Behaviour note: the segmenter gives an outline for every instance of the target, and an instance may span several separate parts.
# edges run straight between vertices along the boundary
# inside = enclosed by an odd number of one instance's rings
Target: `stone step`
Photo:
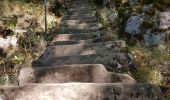
[[[147,83],[128,84],[126,83],[70,83],[60,84],[55,83],[51,84],[29,84],[25,86],[13,87],[8,86],[0,87],[1,91],[0,92],[0,99],[3,100],[164,100],[163,94],[162,94],[161,90],[157,86]]]
[[[98,23],[90,23],[86,24],[88,23],[75,24],[71,23],[73,24],[68,23],[70,24],[62,24],[61,27],[73,29],[98,29],[102,28],[102,24]]]
[[[79,13],[73,13],[69,14],[69,13],[64,16],[66,17],[78,17],[76,18],[80,17],[84,17],[82,18],[86,17],[89,18],[87,17],[95,16],[95,14],[93,13],[81,13],[83,14]]]
[[[84,33],[97,32],[100,30],[98,29],[78,29],[64,28],[65,27],[61,28],[61,32],[63,33],[67,33],[72,34],[73,33],[77,34],[80,33]]]
[[[74,4],[69,7],[71,9],[78,8],[82,9],[80,8],[92,8],[92,6],[88,4],[80,4],[76,5],[78,4]],[[93,8],[94,8],[94,7],[93,6]]]
[[[77,7],[69,8],[69,11],[79,11],[82,10],[80,11],[88,10],[92,10],[90,11],[96,10],[97,10],[97,9],[93,7],[93,8],[89,6],[90,7],[86,6],[84,6],[82,7],[81,6]]]
[[[94,19],[96,17],[92,16],[66,16],[65,15],[64,20],[79,20],[88,19],[86,20],[90,19]]]
[[[43,55],[42,57],[41,55],[41,59],[47,58],[53,56],[53,57],[68,56],[86,55],[95,54],[112,53],[118,52],[122,52],[126,50],[126,46],[125,42],[119,41],[112,41],[108,42],[97,43],[87,44],[83,44],[67,45],[62,45],[48,46],[48,47],[45,51]]]
[[[98,11],[94,8],[88,9],[80,9],[76,8],[78,9],[71,9],[67,12],[75,13],[73,12],[86,12],[89,11],[87,12],[92,11]]]
[[[72,20],[64,20],[60,23],[63,24],[77,24],[88,23],[86,24],[91,23],[99,22],[98,21],[98,19],[94,18],[93,19],[89,19],[77,20],[78,19]]]
[[[90,4],[86,1],[77,1],[79,2],[76,1],[74,2],[73,2],[69,5],[81,5],[79,4],[83,5],[81,4],[88,5]]]
[[[113,37],[111,36],[103,36],[99,37],[95,36],[96,37],[98,38],[94,38],[85,40],[77,40],[63,41],[58,41],[58,38],[56,42],[55,39],[53,41],[46,46],[62,45],[69,45],[82,44],[90,44],[95,43],[106,42],[113,41]],[[122,41],[121,41],[122,43],[124,42]]]
[[[136,83],[136,82],[132,77],[127,74],[122,74],[110,72],[107,72],[107,71],[103,65],[99,64],[87,64],[83,65],[66,65],[54,67],[46,67],[40,68],[42,67],[32,68],[24,68],[20,71],[19,78],[19,83],[20,85],[24,85],[30,83],[60,83],[77,82],[96,83],[113,83],[117,82],[132,83]]]
[[[103,36],[104,35],[100,32],[94,32],[90,33],[86,33],[74,34],[60,34],[56,35],[53,39],[53,41],[66,41],[79,40],[84,40],[89,39],[96,38],[98,34],[102,34],[99,36]]]
[[[88,14],[92,15],[90,14],[96,14],[96,12],[94,11],[86,11],[82,12],[69,12],[65,15],[79,15]]]
[[[127,68],[132,66],[130,66],[131,64],[131,57],[130,59],[129,54],[125,53],[104,53],[106,54],[102,53],[104,54],[95,54],[87,55],[71,56],[67,56],[59,57],[49,56],[43,59],[40,59],[33,61],[32,66],[35,67],[41,67],[58,66],[62,65],[79,64],[101,64],[106,65],[104,66],[108,69],[106,70],[117,71],[119,69],[124,68],[122,69]]]
[[[84,1],[77,1],[79,2],[76,1],[70,4],[71,5],[90,5],[90,2]]]
[[[74,9],[68,11],[69,15],[70,14],[80,13],[78,14],[90,13],[98,11],[96,10],[88,10],[90,9],[82,10],[72,10]]]

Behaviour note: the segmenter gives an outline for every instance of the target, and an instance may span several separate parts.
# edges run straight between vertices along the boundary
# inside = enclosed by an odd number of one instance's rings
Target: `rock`
[[[144,37],[146,47],[147,46],[151,46],[155,45],[162,44],[165,42],[166,34],[164,33],[162,33],[155,35],[149,32],[149,34],[145,34]]]
[[[6,39],[1,37],[0,38],[0,48],[4,49],[2,50],[7,50],[9,46],[13,46],[14,48],[17,47],[17,41],[18,39],[14,36],[7,36],[7,38]]]
[[[141,30],[139,29],[141,24],[142,24],[142,17],[141,19],[140,15],[135,15],[137,16],[132,16],[128,19],[126,24],[125,31],[126,32],[132,35],[139,34],[141,33]]]
[[[158,15],[158,16],[157,20],[159,29],[164,30],[168,29],[169,27],[170,29],[170,7],[168,8],[163,12],[160,12]]]
[[[104,6],[109,3],[110,0],[103,0],[102,6]]]
[[[117,21],[115,20],[118,18],[118,14],[115,10],[114,12],[109,13],[108,20],[111,22]]]
[[[147,13],[152,14],[153,11],[154,13],[153,4],[148,4],[150,5],[144,5],[142,9],[142,11]]]
[[[16,33],[24,33],[28,31],[25,29],[14,29],[13,31]]]

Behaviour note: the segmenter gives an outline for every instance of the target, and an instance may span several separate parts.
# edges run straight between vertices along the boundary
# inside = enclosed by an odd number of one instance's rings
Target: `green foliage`
[[[152,49],[151,49],[144,47],[139,46],[129,47],[128,50],[132,55],[133,53],[133,55],[135,59],[135,60],[139,62],[140,66],[138,70],[136,72],[132,73],[136,80],[140,82],[149,82],[160,85],[160,84],[165,83],[165,80],[163,80],[163,77],[161,73],[168,70],[168,63],[170,60],[169,52],[168,51],[168,47],[170,46],[166,45],[165,44],[165,48],[163,49],[159,47],[155,47]]]
[[[164,100],[170,100],[170,97],[169,96],[165,96]]]
[[[15,27],[17,23],[18,18],[16,17],[18,16],[14,16],[10,18],[9,18],[7,22],[7,26],[11,27]]]
[[[140,66],[136,72],[133,72],[133,75],[134,77],[138,82],[145,83],[147,82],[155,84],[161,84],[163,80],[163,78],[160,72],[158,71],[160,70],[153,69],[147,66],[141,66],[141,68]]]

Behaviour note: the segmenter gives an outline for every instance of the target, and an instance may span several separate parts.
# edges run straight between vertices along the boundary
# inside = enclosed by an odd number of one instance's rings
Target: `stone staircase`
[[[0,87],[0,100],[163,100],[162,92],[157,86],[147,83],[137,83],[129,74],[116,73],[116,69],[117,70],[124,67],[128,67],[132,59],[126,51],[125,53],[125,43],[121,40],[113,40],[112,36],[106,32],[99,31],[102,26],[97,20],[94,15],[95,8],[92,8],[89,3],[85,0],[77,0],[72,6],[67,14],[63,20],[61,26],[61,31],[65,34],[60,34],[55,37],[52,42],[48,44],[47,48],[42,56],[38,60],[34,61],[31,68],[22,68],[19,75],[19,82],[20,86],[14,87]]]

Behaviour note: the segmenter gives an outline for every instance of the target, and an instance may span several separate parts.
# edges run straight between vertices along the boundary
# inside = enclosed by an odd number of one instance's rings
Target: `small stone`
[[[118,63],[117,62],[117,67],[118,69],[122,68],[122,65]]]

